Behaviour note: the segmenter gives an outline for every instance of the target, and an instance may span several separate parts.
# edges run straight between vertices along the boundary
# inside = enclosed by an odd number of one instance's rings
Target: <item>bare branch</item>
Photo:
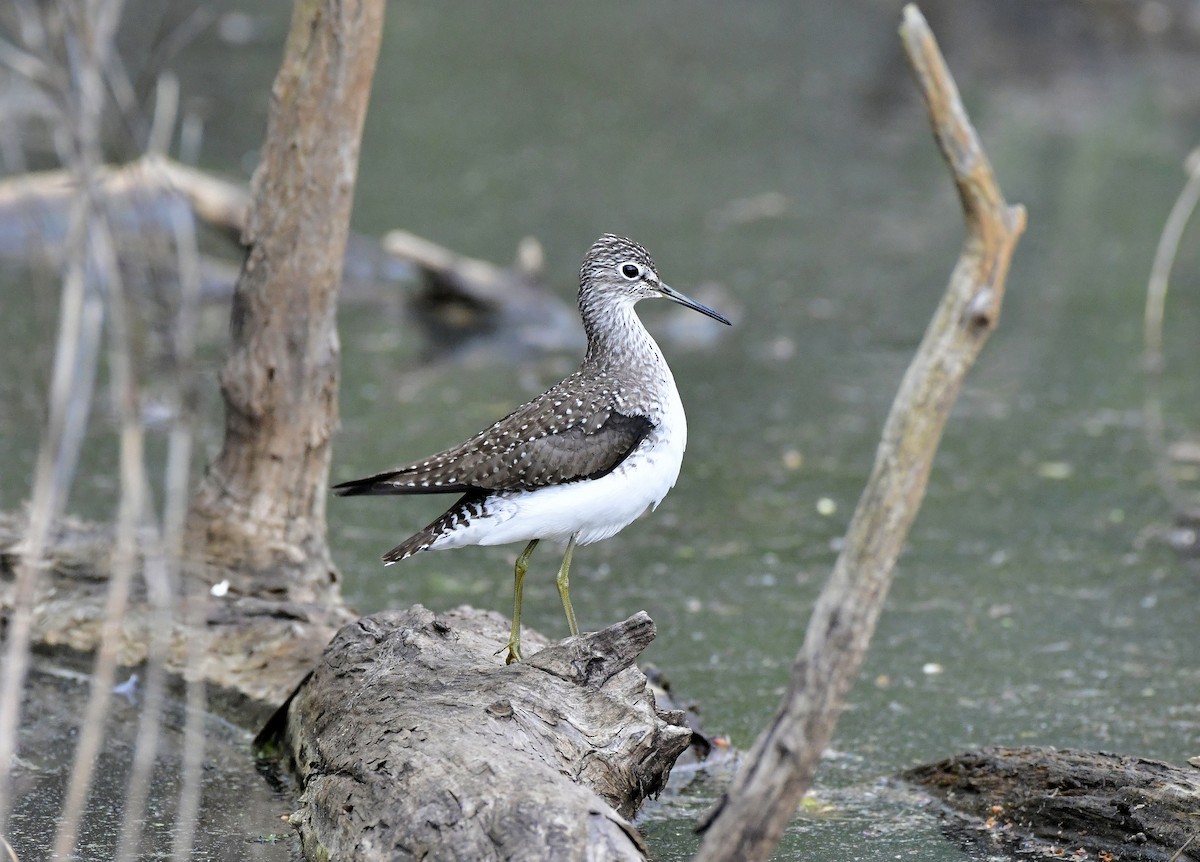
[[[118,660],[118,648],[134,575],[139,563],[138,533],[145,507],[144,439],[140,418],[140,399],[133,362],[128,310],[112,244],[102,216],[97,214],[89,231],[95,268],[107,287],[109,306],[109,367],[120,420],[120,444],[119,469],[121,490],[115,549],[99,646],[96,655],[88,698],[81,723],[70,782],[56,839],[55,856],[64,860],[74,855],[78,832],[103,738]]]
[[[73,24],[64,31],[72,58],[78,90],[72,126],[77,189],[84,218],[82,247],[86,276],[97,280],[106,294],[109,310],[109,366],[120,419],[120,459],[121,497],[113,575],[109,582],[104,621],[67,794],[55,841],[55,857],[72,857],[102,740],[116,671],[118,645],[138,557],[138,530],[144,510],[146,488],[139,402],[124,291],[112,242],[99,202],[96,175],[101,163],[100,128],[104,102],[102,70],[113,51],[114,36],[122,5],[121,0],[96,0],[81,7],[65,7]]]
[[[170,72],[161,75],[157,81],[155,105],[152,122],[146,145],[147,153],[163,157],[168,154],[178,113],[180,89],[178,77]]]
[[[726,793],[701,829],[707,829],[697,860],[763,860],[777,844],[810,782],[862,663],[893,576],[894,565],[921,503],[937,445],[963,379],[998,320],[1010,258],[1025,223],[1024,208],[1007,206],[928,26],[914,5],[906,6],[900,34],[926,103],[937,140],[959,190],[967,226],[967,239],[946,293],[905,376],[882,435],[873,470],[848,530],[846,545],[816,605],[784,699]]]
[[[166,664],[175,620],[173,603],[180,597],[174,586],[180,583],[180,565],[189,489],[189,470],[193,440],[195,387],[193,368],[197,311],[200,290],[199,257],[193,214],[174,209],[170,210],[178,264],[180,300],[172,327],[173,360],[167,395],[173,420],[169,434],[164,486],[164,511],[161,541],[147,551],[144,572],[151,615],[143,697],[117,855],[118,862],[130,862],[137,857],[152,772],[158,749],[161,719],[165,701]],[[203,685],[197,673],[185,672],[189,703],[203,703]],[[196,794],[189,786],[199,780],[198,768],[187,769],[190,759],[185,755],[182,793]],[[185,722],[185,742],[195,736],[195,728]],[[186,671],[192,671],[197,663],[190,661]]]
[[[87,168],[83,166],[79,192],[72,202],[68,242],[68,261],[64,278],[54,368],[50,389],[48,425],[38,455],[21,562],[17,567],[0,687],[0,764],[8,765],[15,751],[22,692],[28,667],[28,652],[32,628],[32,606],[45,553],[55,524],[64,507],[82,441],[94,383],[95,357],[103,322],[103,303],[87,275],[89,251],[89,223],[95,206],[88,193]],[[81,145],[96,138],[99,115],[88,113],[99,105],[99,98],[80,98],[80,111],[73,117],[77,128],[71,137]],[[10,774],[6,767],[0,769],[0,832],[5,831],[9,809]],[[30,23],[22,29],[42,37],[44,31]],[[93,76],[87,92],[98,91],[98,76]],[[86,145],[73,152],[95,152],[94,146]]]

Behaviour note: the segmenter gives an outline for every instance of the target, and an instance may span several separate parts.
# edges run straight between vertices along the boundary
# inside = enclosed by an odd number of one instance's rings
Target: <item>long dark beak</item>
[[[711,318],[727,325],[732,325],[730,320],[712,309],[693,300],[662,282],[658,283],[658,289],[664,297],[677,303],[701,313]]]

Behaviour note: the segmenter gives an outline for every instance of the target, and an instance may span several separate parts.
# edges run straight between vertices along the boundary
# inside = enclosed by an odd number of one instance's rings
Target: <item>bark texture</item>
[[[227,416],[223,448],[194,495],[189,522],[189,550],[226,569],[234,593],[271,593],[300,602],[336,596],[336,574],[326,544],[325,508],[331,437],[337,422],[338,343],[335,325],[335,306],[347,236],[362,128],[382,29],[384,0],[297,0],[281,67],[275,82],[262,162],[253,179],[254,202],[243,239],[249,249],[233,300],[231,353],[220,375]]]
[[[1033,840],[1049,843],[1048,854],[1070,858],[1080,847],[1097,858],[1136,862],[1200,862],[1197,815],[1200,810],[1200,768],[1175,766],[1149,759],[1098,752],[1028,747],[1020,748],[988,748],[969,752],[903,772],[901,779],[924,788],[974,827],[968,834],[978,845],[979,821],[1003,847]]]
[[[654,625],[644,613],[604,630],[551,645],[531,634],[526,647],[543,649],[508,667],[497,650],[507,641],[507,621],[498,614],[462,609],[441,616],[419,607],[372,615],[342,628],[315,669],[259,737],[260,745],[283,744],[302,788],[299,810],[290,819],[300,832],[306,858],[360,861],[417,859],[628,860],[645,858],[641,838],[628,821],[646,795],[657,792],[691,737],[680,713],[658,713],[645,678],[632,662],[654,636]]]
[[[197,614],[172,614],[163,658],[167,671],[177,676],[203,680],[212,687],[210,697],[220,703],[219,714],[252,727],[265,721],[311,669],[334,634],[353,617],[340,602],[305,603],[250,595],[212,596],[204,592]],[[64,648],[84,654],[96,651],[106,619],[106,603],[114,556],[113,527],[64,518],[57,524],[32,601],[32,641],[42,651]],[[135,578],[127,609],[121,620],[115,658],[121,666],[135,668],[146,662],[162,619],[148,599],[143,578]],[[0,619],[12,607],[12,580],[27,530],[25,518],[0,513]]]
[[[934,455],[962,382],[998,320],[1009,261],[1025,222],[1024,209],[1006,204],[931,32],[915,6],[906,6],[901,37],[929,111],[934,133],[960,194],[967,230],[963,249],[944,296],[907,371],[886,422],[871,474],[847,532],[845,546],[815,607],[783,701],[727,791],[701,826],[706,832],[697,860],[764,860],[776,846],[811,781],[822,751],[828,745],[850,688],[858,675],[893,576],[894,566],[922,502]]]

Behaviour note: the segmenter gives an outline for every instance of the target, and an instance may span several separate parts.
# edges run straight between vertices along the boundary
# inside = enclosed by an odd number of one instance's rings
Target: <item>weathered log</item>
[[[1003,846],[1018,850],[1024,842],[1044,842],[1068,854],[1080,848],[1098,857],[1129,862],[1200,862],[1200,840],[1194,840],[1200,831],[1200,770],[1143,758],[1099,752],[1034,747],[996,748],[971,751],[905,771],[899,778],[924,789],[945,804],[958,826],[967,826],[973,839],[983,827]]]
[[[417,605],[408,610],[379,613],[343,627],[313,672],[260,735],[259,745],[279,745],[286,751],[302,789],[299,808],[290,821],[298,828],[307,858],[369,860],[421,858],[643,859],[645,847],[629,820],[643,799],[663,786],[671,765],[692,737],[679,713],[660,713],[634,659],[655,635],[652,621],[643,612],[605,630],[545,646],[544,638],[527,637],[528,659],[506,667],[496,648],[506,643],[508,624],[499,614],[460,609],[440,616]]]
[[[172,208],[183,204],[200,220],[236,238],[244,227],[251,202],[248,188],[152,154],[121,166],[106,165],[98,170],[96,190],[116,235],[147,233],[170,234]],[[64,169],[18,175],[0,180],[0,257],[23,259],[42,251],[57,259],[67,239],[70,205],[78,193],[77,180],[70,171]]]
[[[169,672],[181,676],[186,672],[218,689],[225,717],[250,725],[265,720],[313,666],[335,631],[353,617],[341,602],[303,602],[287,600],[267,582],[256,582],[262,592],[241,595],[232,589],[220,596],[204,593],[206,605],[193,627],[181,612],[173,615],[164,661]],[[97,648],[105,616],[105,604],[113,554],[113,527],[66,518],[57,525],[32,604],[32,642],[41,650],[60,648],[89,654]],[[158,619],[148,600],[141,578],[136,581],[121,626],[116,660],[125,667],[141,666],[153,641],[149,631]],[[13,572],[27,527],[24,517],[0,513],[0,633],[12,608]],[[191,569],[184,576],[206,583],[222,582],[227,573],[217,569],[201,572]],[[188,666],[188,650],[199,641],[199,663]]]

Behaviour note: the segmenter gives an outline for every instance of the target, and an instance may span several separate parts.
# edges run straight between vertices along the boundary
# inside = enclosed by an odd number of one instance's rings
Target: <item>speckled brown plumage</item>
[[[651,420],[645,415],[626,415],[617,409],[619,385],[612,375],[581,370],[456,447],[411,464],[400,466],[376,475],[338,485],[334,489],[339,495],[461,493],[470,490],[510,491],[523,490],[602,476],[622,462],[651,430]]]
[[[460,493],[472,490],[519,491],[603,476],[623,461],[653,429],[652,415],[661,400],[658,367],[640,362],[637,353],[645,349],[640,323],[631,331],[624,331],[619,319],[605,313],[620,293],[628,293],[628,285],[619,282],[608,289],[607,271],[629,261],[653,273],[654,263],[644,248],[630,240],[610,234],[600,238],[585,257],[580,269],[579,307],[589,346],[580,369],[555,386],[461,444],[430,457],[333,487],[338,495]]]

